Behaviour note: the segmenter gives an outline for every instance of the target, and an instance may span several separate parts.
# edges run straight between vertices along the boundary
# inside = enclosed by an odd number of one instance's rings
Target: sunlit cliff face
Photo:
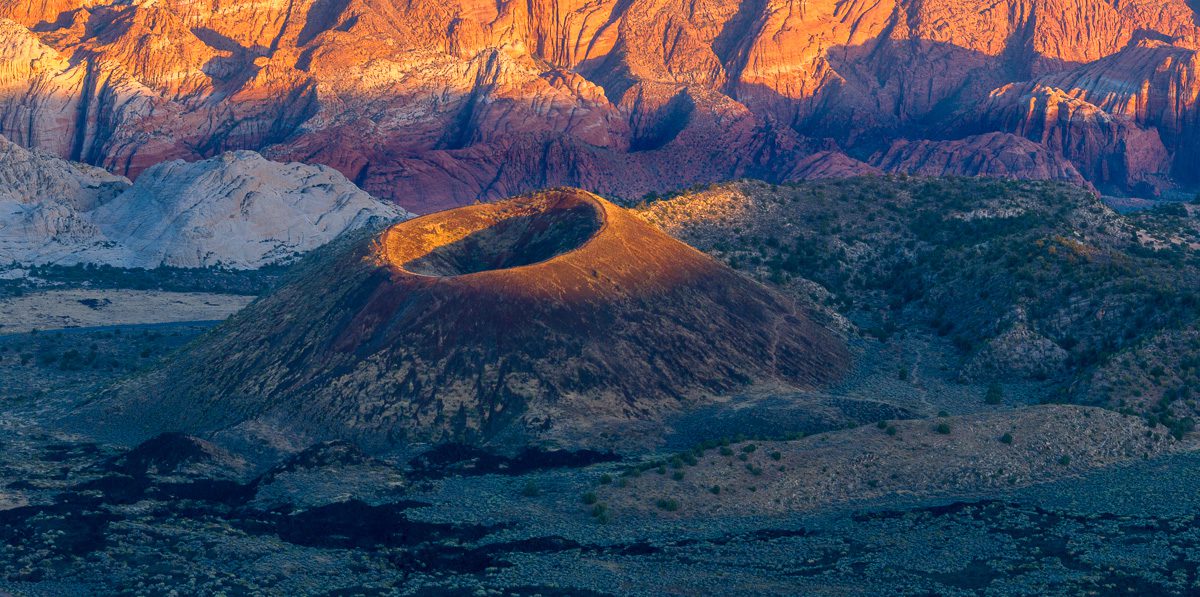
[[[756,178],[777,181],[889,171],[910,174],[1008,176],[1088,182],[1112,194],[1151,195],[1177,185],[1200,186],[1191,166],[1199,155],[1195,12],[1185,0],[1006,0],[981,6],[959,0],[853,2],[798,0],[532,0],[528,2],[461,1],[167,0],[0,0],[0,133],[13,141],[134,178],[156,163],[177,158],[194,161],[231,149],[259,149],[272,159],[330,165],[370,193],[421,214],[562,184],[629,198],[725,179]]]
[[[525,203],[506,203],[482,206],[467,211],[457,210],[453,214],[442,212],[396,225],[383,234],[381,251],[384,261],[406,273],[434,277],[464,276],[481,272],[525,267],[551,261],[578,249],[596,236],[605,223],[605,207],[589,195],[580,193],[556,193]]]

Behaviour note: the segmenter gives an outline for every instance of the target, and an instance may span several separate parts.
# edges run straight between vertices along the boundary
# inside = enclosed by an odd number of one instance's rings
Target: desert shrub
[[[934,427],[935,432],[940,434],[947,435],[951,433],[951,428],[949,424],[945,423],[939,423]]]
[[[999,383],[993,382],[988,387],[985,396],[985,403],[991,405],[997,405],[1002,403],[1003,399],[1003,391]]]
[[[593,492],[585,492],[581,497],[581,501],[586,505],[591,505],[596,503],[598,499],[597,494]]]
[[[1013,438],[1010,433],[1004,433],[999,439],[1000,442],[1004,444],[1012,444]]]
[[[674,512],[680,510],[680,504],[677,500],[669,498],[664,498],[656,500],[655,505],[660,509],[669,512]]]
[[[541,490],[535,481],[530,480],[525,483],[521,491],[521,494],[526,497],[536,497],[541,495]]]

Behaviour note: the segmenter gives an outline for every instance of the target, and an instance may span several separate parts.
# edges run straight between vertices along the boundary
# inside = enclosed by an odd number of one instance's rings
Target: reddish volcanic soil
[[[111,0],[0,1],[0,133],[15,141],[132,176],[167,158],[197,159],[230,149],[257,149],[276,159],[328,163],[368,190],[420,213],[567,183],[626,198],[708,181],[748,176],[772,181],[883,170],[927,174],[976,174],[1085,181],[1108,193],[1148,195],[1198,186],[1197,16],[1185,0],[1009,0],[985,6],[954,0],[889,0],[873,3],[796,0],[613,0],[561,2],[318,0],[115,2]]]
[[[396,448],[412,441],[452,439],[499,444],[540,439],[563,445],[601,445],[621,435],[653,439],[662,418],[754,386],[813,387],[841,376],[849,354],[838,336],[810,321],[805,310],[594,195],[579,190],[555,190],[531,196],[437,213],[398,224],[379,235],[319,251],[290,282],[252,305],[160,369],[111,390],[87,416],[112,422],[114,433],[152,435],[167,428],[192,432],[263,433],[263,429],[285,430],[292,437],[349,439],[374,450]]]

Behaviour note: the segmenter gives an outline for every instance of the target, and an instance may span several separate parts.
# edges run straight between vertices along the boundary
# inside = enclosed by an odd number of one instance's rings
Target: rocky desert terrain
[[[1200,6],[1186,0],[878,0],[494,0],[0,0],[0,596],[125,595],[516,595],[1200,595],[1200,167]]]
[[[0,591],[18,595],[96,594],[535,595],[686,594],[1188,595],[1200,591],[1195,531],[1200,464],[1194,430],[1197,291],[1196,207],[1175,202],[1149,211],[1119,214],[1085,189],[1061,183],[875,176],[780,185],[749,180],[688,190],[618,207],[576,192],[549,193],[350,233],[286,270],[257,273],[163,269],[130,273],[128,283],[187,291],[206,284],[265,296],[230,321],[116,325],[0,334]],[[663,410],[646,426],[633,410],[621,441],[572,447],[551,436],[416,437],[391,445],[301,434],[223,391],[196,405],[205,415],[242,421],[258,442],[210,428],[156,429],[144,437],[94,436],[78,421],[113,391],[155,379],[163,400],[146,402],[123,416],[151,423],[197,380],[180,367],[212,347],[237,346],[243,353],[222,366],[272,359],[283,364],[317,355],[254,336],[275,318],[322,312],[305,334],[318,347],[329,330],[356,330],[354,353],[395,344],[370,339],[410,325],[402,310],[368,310],[391,324],[328,326],[323,321],[360,318],[371,296],[342,281],[321,292],[321,280],[373,277],[383,289],[417,281],[454,288],[488,276],[506,280],[487,294],[513,302],[523,268],[571,266],[552,279],[632,292],[652,257],[683,253],[679,260],[733,277],[725,288],[681,286],[711,300],[723,293],[788,304],[842,343],[847,360],[835,376],[715,386],[712,397]],[[655,294],[654,308],[618,301],[624,318],[640,312],[673,318],[675,327],[661,326],[659,346],[696,325],[668,294]],[[581,248],[593,242],[620,242],[632,247],[596,281]],[[74,286],[73,269],[40,268],[9,290],[16,301],[31,295],[28,277]],[[341,395],[387,406],[393,395],[379,386],[343,384]],[[732,364],[739,354],[698,334],[692,355],[720,354]],[[586,401],[587,376],[561,368],[552,383],[569,384]],[[570,339],[569,327],[542,336],[550,345]],[[104,269],[103,286],[119,287],[122,276]],[[429,369],[447,377],[466,370],[443,364]],[[618,215],[624,229],[602,240]],[[663,397],[647,393],[633,397],[650,405]],[[670,241],[652,225],[702,251]],[[64,298],[87,290],[58,287]],[[321,312],[323,295],[337,308]]]

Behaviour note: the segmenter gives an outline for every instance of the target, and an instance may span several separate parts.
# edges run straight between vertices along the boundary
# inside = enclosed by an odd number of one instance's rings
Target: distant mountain
[[[253,268],[287,260],[323,244],[344,231],[361,227],[371,218],[398,219],[409,216],[403,209],[375,200],[329,167],[274,163],[245,150],[198,162],[169,161],[149,169],[134,183],[91,166],[65,161],[45,152],[27,150],[0,138],[0,263],[72,265],[82,263],[151,268],[159,266]]]
[[[397,224],[383,233],[339,240],[306,260],[288,281],[155,370],[114,387],[88,408],[84,417],[103,434],[127,437],[149,436],[166,430],[243,435],[300,445],[312,440],[345,439],[371,450],[401,449],[422,441],[465,441],[510,446],[538,440],[566,446],[632,447],[661,436],[664,418],[759,385],[777,389],[818,387],[841,376],[850,358],[841,338],[810,320],[805,309],[648,225],[618,207],[583,191],[559,190],[506,201],[451,210]]]
[[[421,212],[567,183],[626,198],[721,179],[753,177],[774,181],[875,168],[898,172],[1084,180],[1103,192],[1148,196],[1198,187],[1197,15],[1185,0],[1008,0],[984,6],[948,0],[853,3],[799,0],[531,2],[341,0],[188,1],[57,0],[0,4],[0,132],[19,143],[135,178],[155,163],[178,158],[197,160],[235,149],[255,149],[274,159],[331,165],[372,194]]]

